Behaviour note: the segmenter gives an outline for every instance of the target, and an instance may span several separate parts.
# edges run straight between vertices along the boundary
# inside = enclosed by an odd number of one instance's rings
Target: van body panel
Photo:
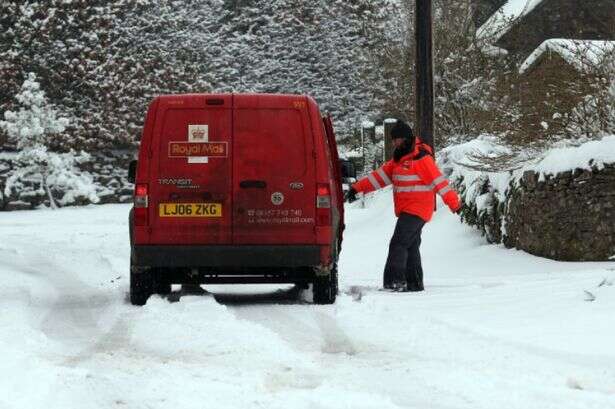
[[[233,151],[235,156],[233,162],[233,243],[237,245],[256,244],[315,244],[315,192],[316,186],[313,149],[313,140],[305,97],[297,96],[239,95],[235,97]]]
[[[315,228],[316,234],[316,243],[318,244],[327,245],[332,243],[331,238],[334,233],[335,235],[335,231],[334,227],[330,226],[318,226]]]
[[[136,184],[148,184],[148,226],[131,226],[134,261],[139,266],[186,268],[235,267],[239,270],[252,267],[314,267],[319,271],[337,261],[343,227],[343,206],[335,140],[331,124],[322,118],[316,103],[311,97],[297,95],[238,94],[190,94],[157,97],[150,105],[144,126],[136,174]],[[331,198],[331,224],[317,225],[316,193],[318,186],[329,186]],[[218,205],[213,213],[197,217],[187,213],[200,204]]]
[[[316,160],[316,181],[320,184],[331,184],[331,175],[329,163],[330,158],[327,154],[326,147],[326,134],[325,136],[320,112],[316,103],[312,98],[308,97],[307,99],[310,118],[310,126],[314,134],[319,135],[314,140],[314,148]]]
[[[198,244],[230,244],[232,240],[232,136],[232,95],[185,95],[180,97],[162,97],[159,102],[151,146],[153,151],[150,172],[150,212],[151,244],[171,244],[175,245]],[[223,102],[216,105],[207,105],[208,98]]]
[[[151,143],[154,125],[157,113],[160,97],[156,97],[149,105],[145,120],[140,142],[140,150],[139,150],[135,184],[150,184]],[[131,239],[133,243],[144,244],[149,244],[150,240],[150,230],[149,226],[135,226],[131,223],[132,232]]]
[[[332,209],[333,214],[332,231],[332,242],[338,241],[338,246],[337,250],[341,251],[341,244],[345,227],[344,220],[344,195],[341,182],[342,179],[339,156],[337,150],[336,140],[331,118],[332,117],[328,116],[323,118],[322,122],[328,146],[328,151],[331,157],[330,162],[334,164],[332,171],[333,171],[333,176],[332,180],[340,182],[333,183],[332,190],[332,201],[335,205]]]

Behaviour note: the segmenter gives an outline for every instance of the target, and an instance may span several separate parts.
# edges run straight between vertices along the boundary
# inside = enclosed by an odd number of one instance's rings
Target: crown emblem
[[[192,136],[196,139],[203,139],[205,135],[205,131],[200,129],[199,129],[192,132]]]

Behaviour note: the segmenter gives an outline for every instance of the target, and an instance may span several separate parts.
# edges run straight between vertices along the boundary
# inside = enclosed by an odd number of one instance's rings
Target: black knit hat
[[[413,138],[413,131],[411,127],[399,118],[391,130],[390,135],[392,139],[402,138],[412,140]]]

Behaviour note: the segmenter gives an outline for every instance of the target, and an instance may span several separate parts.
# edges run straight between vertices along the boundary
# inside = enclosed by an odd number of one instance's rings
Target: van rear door
[[[202,244],[230,244],[232,240],[232,186],[232,95],[180,95],[161,97],[152,140],[150,179],[151,244],[175,244],[179,245]]]
[[[341,245],[342,232],[345,228],[344,221],[344,196],[342,188],[342,180],[339,157],[337,147],[331,116],[327,115],[326,117],[323,117],[323,122],[327,139],[328,148],[331,154],[335,189],[336,200],[334,201],[337,209],[338,215],[334,215],[334,226],[340,225],[340,229],[339,240]]]
[[[234,100],[233,181],[233,244],[315,244],[315,210],[316,194],[314,150],[306,98],[300,96],[270,95],[236,95]]]

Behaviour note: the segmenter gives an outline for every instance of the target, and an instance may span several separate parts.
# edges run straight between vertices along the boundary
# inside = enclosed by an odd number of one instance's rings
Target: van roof
[[[292,94],[280,94],[258,93],[188,93],[186,94],[168,94],[158,96],[154,99],[167,102],[188,99],[211,98],[219,98],[226,99],[232,96],[235,107],[259,107],[263,108],[272,107],[288,107],[292,106],[296,108],[301,106],[294,105],[301,99],[311,105],[318,106],[315,100],[310,95]]]

